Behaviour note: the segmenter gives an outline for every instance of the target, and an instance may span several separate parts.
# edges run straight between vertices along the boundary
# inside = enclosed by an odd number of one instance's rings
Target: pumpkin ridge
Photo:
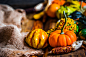
[[[35,30],[32,32],[31,32],[27,35],[28,37],[26,37],[26,42],[29,43],[30,46],[32,46],[31,42],[32,43],[31,41],[34,35],[35,31]],[[31,36],[29,36],[29,35],[30,35]]]
[[[76,34],[71,31],[67,31],[70,32],[74,37],[74,39],[75,37],[77,41]]]
[[[47,41],[48,43],[48,39],[46,39],[44,44],[43,47],[44,48],[48,45]],[[46,36],[48,36],[47,33]],[[45,31],[44,33],[46,33]]]
[[[30,39],[31,46],[33,46],[32,43],[32,38],[34,37],[35,31]]]
[[[68,32],[64,33],[71,38],[70,39],[72,40],[72,44],[75,40],[76,41],[73,35],[71,34],[73,33]],[[72,36],[71,37],[71,35],[72,35]]]
[[[40,36],[39,37],[39,42],[37,46],[37,49],[41,41]]]
[[[58,35],[57,42],[57,46],[60,46],[59,40],[59,36]],[[60,34],[59,33],[59,35],[60,35]]]
[[[71,45],[72,43],[72,42],[69,36],[65,35],[66,39],[66,41],[67,45]]]
[[[59,35],[57,33],[54,33],[53,35],[50,35],[50,37],[49,37],[49,43],[50,43],[50,46],[55,47],[57,46],[57,39],[60,34]],[[56,36],[55,36],[56,35]],[[53,42],[52,41],[53,41]],[[52,43],[51,43],[52,42]]]
[[[39,39],[39,42],[37,46],[38,49],[38,45],[39,45],[41,41],[41,37],[40,36],[42,36],[42,32],[41,34],[42,31],[40,29]]]
[[[60,34],[58,38],[59,38],[59,42],[60,46],[67,46],[66,42],[66,38],[64,34]]]
[[[29,34],[27,34],[26,38],[28,38],[31,33],[31,32],[30,30]]]
[[[34,34],[37,32],[35,31],[32,36],[30,41],[31,45],[32,47],[33,45],[32,40],[34,36]]]
[[[46,32],[41,30],[40,33],[41,37],[40,35],[40,42],[38,46],[38,48],[42,48],[44,45],[48,37],[47,33],[44,33]]]
[[[58,39],[60,38],[58,38],[60,34],[58,34],[57,39],[57,46],[59,46],[59,42]]]
[[[74,35],[76,34],[70,31],[71,33],[74,37],[74,41],[78,40],[77,39],[76,35]]]
[[[30,42],[33,48],[32,38],[33,39],[36,32],[37,31],[39,30],[35,29],[33,32],[33,34],[31,38]]]
[[[48,44],[46,39],[44,44],[43,47],[44,49]]]
[[[31,43],[32,41],[32,45],[35,49],[36,48],[38,47],[35,45],[39,44],[34,41],[39,38],[36,36],[39,36],[39,32],[38,34],[39,30],[36,30],[34,34],[33,33],[34,36],[32,38]],[[36,38],[36,39],[35,40],[35,38]]]

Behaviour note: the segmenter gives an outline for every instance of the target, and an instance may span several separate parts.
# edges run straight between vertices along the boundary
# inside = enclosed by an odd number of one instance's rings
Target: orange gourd
[[[63,46],[67,46],[70,45],[77,40],[76,35],[73,31],[68,31],[64,30],[64,27],[66,23],[67,19],[66,15],[65,18],[66,16],[65,20],[66,20],[64,25],[62,29],[63,30],[57,30],[51,33],[49,39],[49,43],[51,47]]]
[[[83,1],[81,6],[83,7],[86,6],[86,3],[84,2]],[[81,0],[79,3],[81,4]]]
[[[54,3],[49,6],[47,11],[46,12],[49,17],[56,17],[56,12],[60,7],[60,5],[55,3]]]
[[[67,1],[63,0],[53,0],[52,4],[53,3],[56,3],[60,5],[65,5],[63,4]]]

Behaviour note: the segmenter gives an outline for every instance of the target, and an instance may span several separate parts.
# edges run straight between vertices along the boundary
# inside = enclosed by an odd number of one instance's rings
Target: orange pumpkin
[[[60,5],[62,5],[67,1],[63,0],[53,0],[53,2],[51,3],[56,3]]]
[[[81,6],[83,7],[86,6],[86,3],[84,2],[83,1]],[[81,0],[79,3],[81,4]]]
[[[77,40],[76,35],[73,31],[68,31],[64,30],[65,25],[67,21],[67,18],[65,14],[66,19],[65,17],[65,23],[62,29],[63,30],[57,30],[51,33],[49,39],[49,43],[51,47],[63,46],[67,46],[70,45]]]
[[[50,34],[49,41],[49,43],[51,47],[63,46],[67,46],[70,45],[77,40],[76,35],[73,31],[67,31],[63,34],[61,34],[61,30],[57,30],[53,32]]]
[[[49,17],[56,17],[56,12],[60,7],[60,5],[55,3],[54,3],[49,6],[47,11],[46,12]]]

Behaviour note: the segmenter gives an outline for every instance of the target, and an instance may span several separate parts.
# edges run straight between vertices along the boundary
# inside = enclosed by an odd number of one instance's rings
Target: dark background
[[[0,4],[7,4],[15,8],[27,8],[32,7],[36,5],[41,2],[44,2],[44,0],[0,0]],[[86,1],[86,0],[78,0],[81,1]]]
[[[43,0],[0,0],[0,4],[6,4],[11,6],[15,8],[25,8],[32,7],[38,4],[39,3],[45,1]]]

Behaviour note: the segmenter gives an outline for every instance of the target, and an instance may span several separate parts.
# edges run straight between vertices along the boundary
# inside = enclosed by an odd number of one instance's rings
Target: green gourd
[[[82,29],[79,33],[79,35],[80,39],[86,40],[84,39],[86,39],[86,29]]]

